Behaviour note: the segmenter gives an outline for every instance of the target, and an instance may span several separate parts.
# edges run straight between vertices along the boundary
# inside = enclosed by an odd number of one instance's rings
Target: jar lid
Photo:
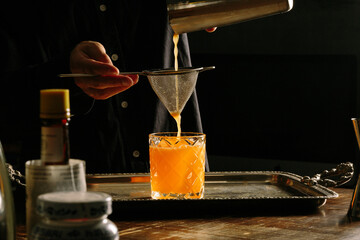
[[[48,119],[65,118],[69,118],[70,116],[70,109],[69,90],[67,89],[45,89],[40,91],[40,118]]]
[[[105,193],[99,192],[79,192],[74,191],[70,192],[54,192],[42,194],[38,196],[37,201],[37,211],[39,215],[53,219],[69,219],[92,218],[97,218],[109,215],[112,211],[112,200],[111,196]]]

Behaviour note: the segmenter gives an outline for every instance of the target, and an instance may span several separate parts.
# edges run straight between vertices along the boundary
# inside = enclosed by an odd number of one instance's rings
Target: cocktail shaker
[[[214,0],[196,1],[174,0],[167,0],[167,5],[170,24],[175,33],[184,33],[207,29],[211,27],[218,27],[228,25],[281,13],[291,10],[293,6],[293,0]]]

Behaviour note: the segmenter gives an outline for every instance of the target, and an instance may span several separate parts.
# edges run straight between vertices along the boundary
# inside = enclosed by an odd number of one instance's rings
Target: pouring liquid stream
[[[176,107],[176,111],[170,113],[171,115],[175,120],[177,124],[178,131],[177,132],[177,137],[180,137],[181,135],[181,115],[179,107],[179,92],[178,77],[179,76],[175,75],[175,93]],[[175,33],[174,33],[173,37],[174,47],[174,70],[177,71],[178,71],[178,47],[177,47],[179,39],[179,34]]]

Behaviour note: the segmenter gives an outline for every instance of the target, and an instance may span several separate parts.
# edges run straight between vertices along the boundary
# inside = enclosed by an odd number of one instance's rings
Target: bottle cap
[[[54,192],[42,194],[38,196],[37,203],[37,211],[39,215],[47,217],[54,220],[67,219],[99,218],[111,214],[112,210],[112,200],[111,196],[105,193],[99,192],[86,192],[73,191],[69,192]]]
[[[50,119],[63,118],[69,118],[70,116],[70,109],[69,90],[67,89],[46,89],[40,91],[40,118]]]

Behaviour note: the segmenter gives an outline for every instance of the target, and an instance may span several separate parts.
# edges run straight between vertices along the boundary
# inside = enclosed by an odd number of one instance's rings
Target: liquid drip
[[[173,36],[174,48],[174,67],[175,71],[178,71],[178,47],[177,47],[179,39],[179,35],[175,33]]]
[[[177,131],[177,136],[180,137],[181,135],[181,118],[179,106],[179,92],[178,77],[179,76],[175,75],[175,93],[176,107],[176,111],[171,113],[171,114],[177,123],[178,133]],[[174,70],[177,71],[178,71],[178,47],[177,47],[179,39],[179,34],[174,33],[173,37],[174,47]]]
[[[178,128],[177,137],[179,137],[181,136],[181,117],[180,113],[174,112],[172,113],[171,114],[171,115],[175,120],[177,124],[177,130]]]

